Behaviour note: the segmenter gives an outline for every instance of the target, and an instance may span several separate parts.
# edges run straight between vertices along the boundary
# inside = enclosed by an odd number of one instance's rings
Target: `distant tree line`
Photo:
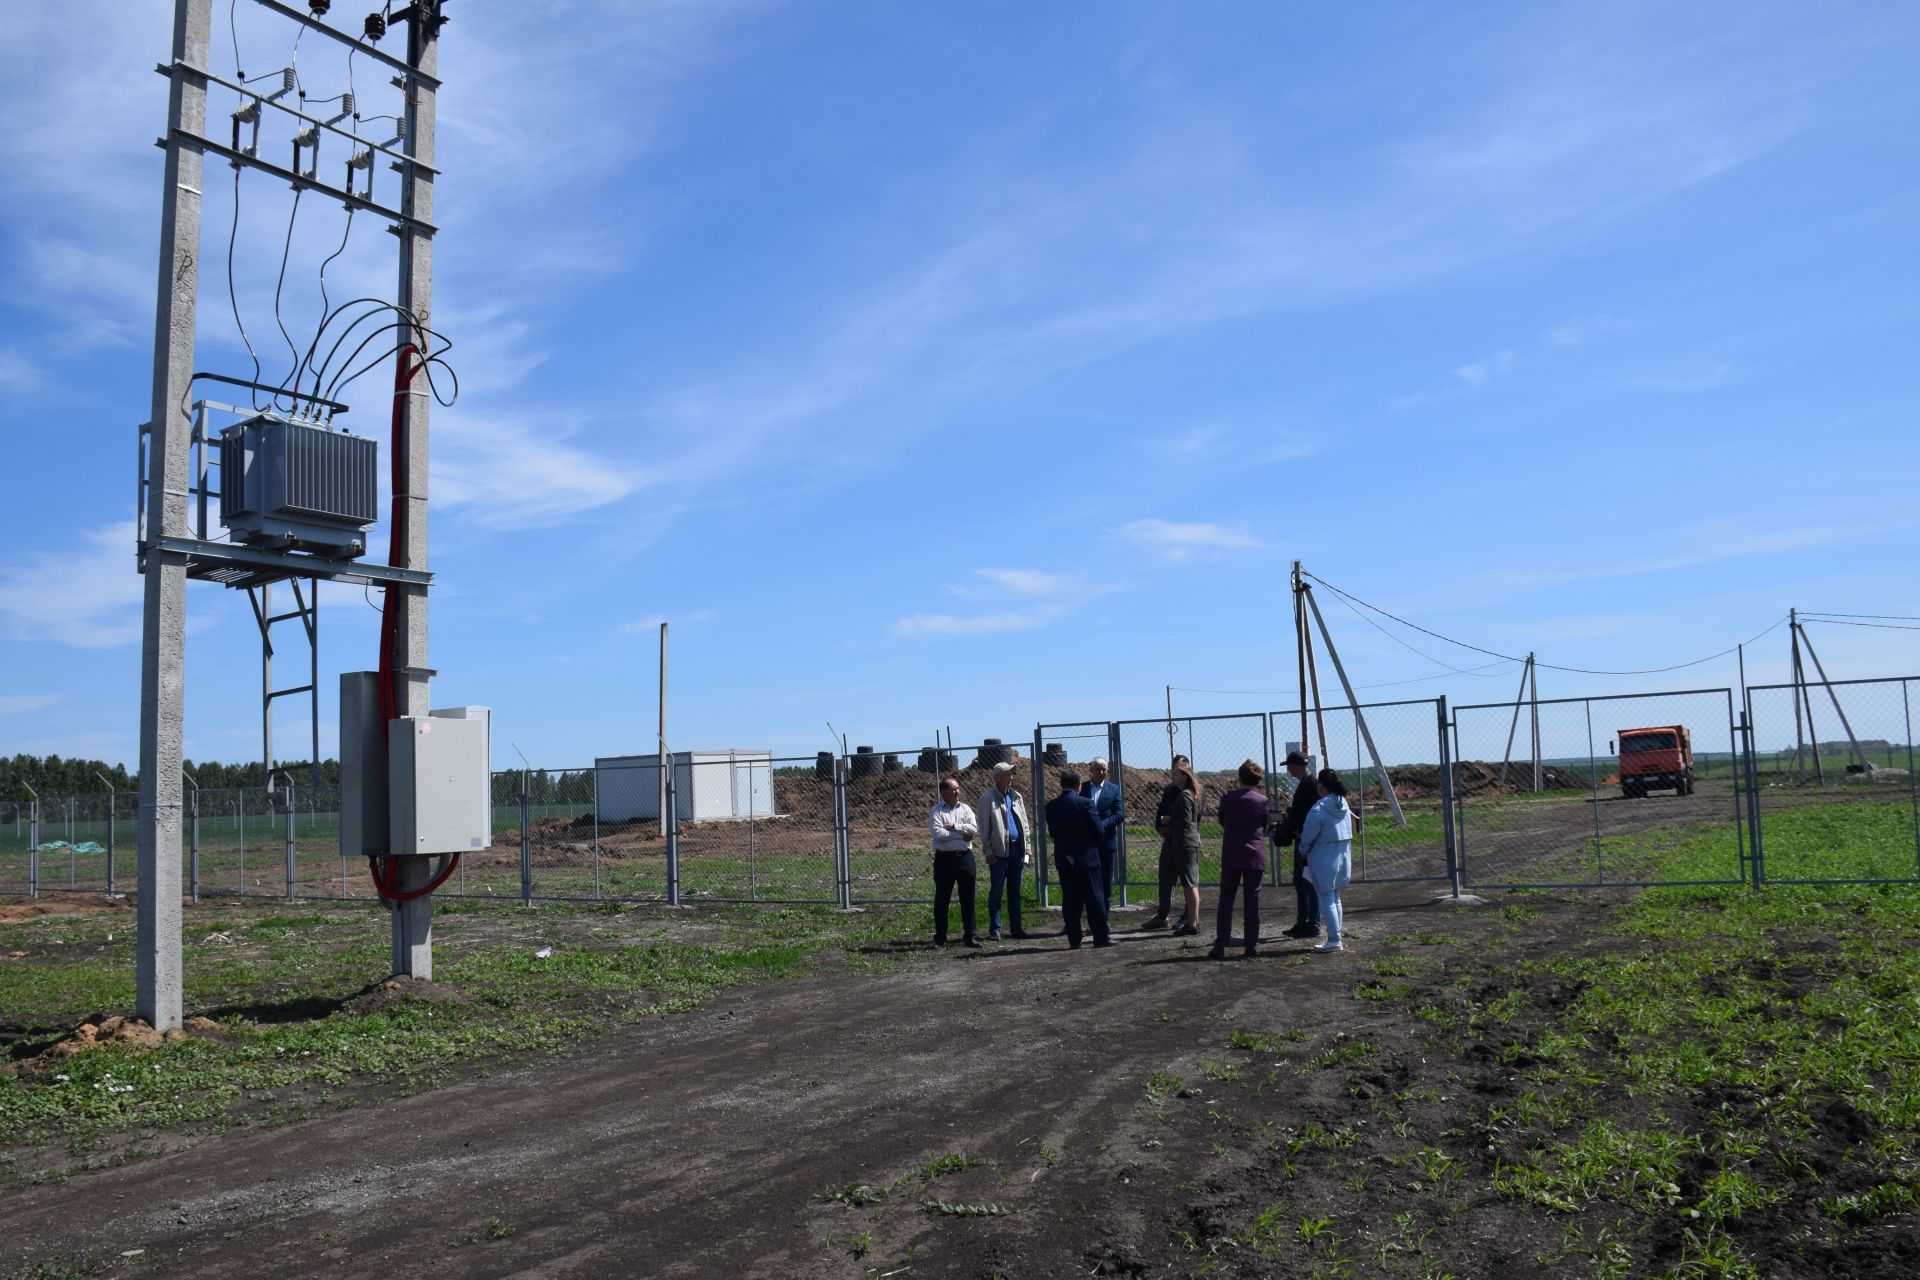
[[[0,758],[0,802],[29,799],[25,783],[44,796],[102,792],[105,788],[96,773],[110,779],[116,791],[132,791],[138,787],[138,775],[119,764],[110,765],[100,760],[19,754]],[[258,760],[242,764],[186,761],[184,767],[202,789],[264,788],[263,765]],[[319,781],[323,784],[339,783],[339,763],[329,758],[319,764]],[[303,763],[285,766],[287,774],[299,786],[309,781],[309,768]]]

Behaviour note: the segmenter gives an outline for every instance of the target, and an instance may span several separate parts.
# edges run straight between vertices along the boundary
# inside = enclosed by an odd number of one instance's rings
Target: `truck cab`
[[[1651,790],[1670,789],[1677,795],[1689,795],[1694,791],[1693,756],[1689,730],[1680,725],[1617,729],[1618,772],[1623,798],[1642,798]]]

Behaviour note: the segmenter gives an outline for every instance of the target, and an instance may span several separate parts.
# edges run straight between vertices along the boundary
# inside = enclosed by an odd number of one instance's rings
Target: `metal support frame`
[[[307,694],[310,733],[308,775],[309,785],[319,785],[319,721],[320,715],[318,645],[318,582],[310,583],[310,591],[303,591],[298,577],[289,581],[296,605],[292,611],[278,614],[272,613],[272,583],[246,588],[261,640],[262,734],[263,784],[271,797],[276,790],[276,778],[284,776],[275,754],[273,728],[273,709],[276,699]],[[273,661],[275,654],[272,632],[275,623],[298,621],[308,647],[307,683],[283,689],[273,688]]]

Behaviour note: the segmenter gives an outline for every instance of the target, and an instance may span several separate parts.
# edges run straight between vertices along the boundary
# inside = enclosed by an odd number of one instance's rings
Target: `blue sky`
[[[569,766],[651,742],[656,621],[672,620],[675,742],[813,752],[834,726],[886,750],[915,747],[949,724],[959,739],[1029,737],[1034,722],[1155,714],[1164,689],[1283,690],[1291,681],[1288,561],[1445,634],[1570,667],[1653,668],[1723,649],[1801,608],[1915,615],[1920,160],[1920,13],[1907,6],[1665,5],[622,3],[453,4],[442,55],[437,324],[455,339],[462,399],[433,418],[434,701],[495,706],[497,760]],[[134,428],[146,415],[150,354],[168,4],[81,0],[0,12],[0,105],[20,126],[0,142],[10,195],[0,217],[0,429],[8,443],[0,572],[0,751],[135,756],[139,585],[130,557]],[[257,752],[257,635],[243,599],[206,585],[189,592],[188,755],[237,760]],[[1510,698],[1514,669],[1450,674],[1325,598],[1353,679],[1384,697]],[[291,194],[249,174],[235,244],[235,295],[256,350],[285,359],[272,306]],[[225,292],[231,173],[208,166],[199,366],[248,372]],[[319,314],[318,265],[343,236],[341,210],[307,199],[294,226],[281,317],[302,344]],[[1821,626],[1813,634],[1834,677],[1913,673],[1914,632]],[[326,592],[322,677],[374,665],[375,615],[358,591]],[[216,4],[214,70],[286,65],[289,34]],[[363,217],[327,277],[334,292],[390,289],[392,240]],[[1730,659],[1666,677],[1542,676],[1542,696],[1730,684]],[[312,40],[293,62],[316,99],[344,88],[345,63]],[[1283,705],[1285,697],[1180,692],[1182,713]],[[1783,675],[1784,630],[1750,656],[1751,680]],[[362,383],[353,422],[378,426],[380,373]],[[1488,661],[1403,632],[1414,646],[1459,668]],[[382,87],[362,60],[356,88],[370,105]]]

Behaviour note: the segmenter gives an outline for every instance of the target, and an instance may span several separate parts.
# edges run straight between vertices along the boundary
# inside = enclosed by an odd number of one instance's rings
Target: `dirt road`
[[[1346,1072],[1307,1070],[1308,1058],[1365,1036],[1387,1063],[1414,1023],[1405,1007],[1354,1000],[1377,948],[1307,959],[1300,943],[1220,964],[1160,933],[1070,953],[1056,937],[974,953],[955,948],[873,975],[838,973],[729,993],[696,1011],[614,1032],[588,1053],[271,1131],[219,1135],[185,1151],[10,1194],[0,1209],[0,1267],[20,1273],[52,1261],[105,1260],[199,1276],[386,1273],[415,1265],[444,1276],[864,1276],[910,1266],[909,1276],[1172,1274],[1185,1269],[1175,1233],[1191,1229],[1195,1203],[1232,1216],[1258,1212],[1256,1188],[1232,1188],[1234,1161],[1208,1149],[1224,1134],[1204,1113],[1231,1094],[1266,1126],[1298,1124],[1353,1104]],[[1403,895],[1399,905],[1357,903],[1352,925],[1363,940],[1436,929],[1465,944],[1499,924],[1497,915],[1431,911]],[[1201,1063],[1231,1056],[1256,1069],[1294,1064],[1273,1092],[1207,1079]],[[1306,1034],[1253,1054],[1226,1052],[1233,1030]],[[892,1190],[879,1204],[855,1208],[820,1194],[853,1183]],[[914,1171],[948,1152],[985,1163],[925,1181]],[[1157,1072],[1186,1089],[1155,1100],[1145,1089]],[[989,1208],[963,1217],[927,1207],[928,1200]],[[1229,1186],[1208,1193],[1178,1190],[1198,1176],[1215,1186],[1224,1172]]]

